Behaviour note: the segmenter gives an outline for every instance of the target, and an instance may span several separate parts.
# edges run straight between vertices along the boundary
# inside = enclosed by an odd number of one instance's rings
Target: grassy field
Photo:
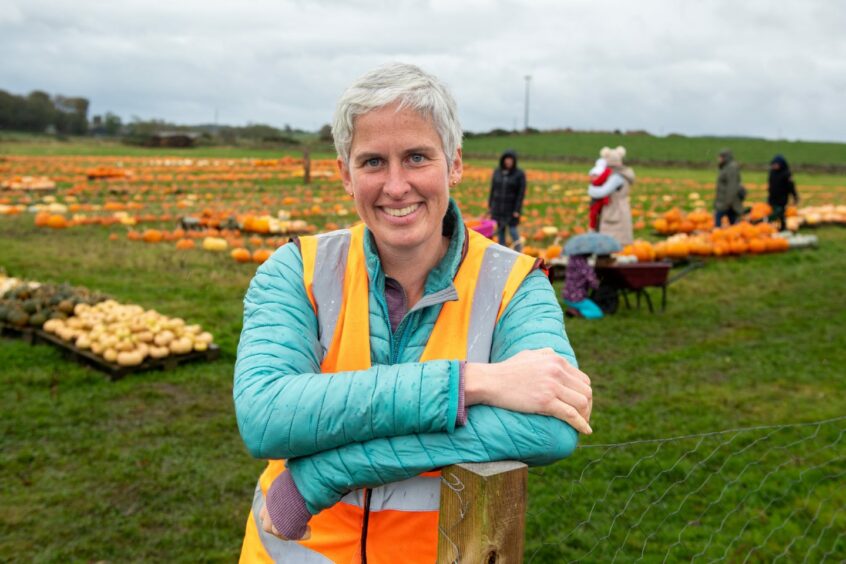
[[[604,146],[615,147],[622,144],[627,150],[627,159],[634,163],[645,164],[677,163],[683,166],[714,166],[718,152],[724,148],[731,148],[739,161],[750,167],[765,168],[776,153],[784,154],[792,166],[823,166],[827,165],[846,166],[846,145],[839,143],[796,141],[773,141],[761,139],[704,137],[658,137],[647,135],[632,135],[605,133],[575,132],[544,132],[535,134],[523,134],[500,137],[487,136],[465,139],[464,150],[470,156],[477,157],[481,156],[492,157],[509,148],[528,158],[541,160],[546,159],[589,161],[598,158],[599,149]]]
[[[726,147],[732,148],[739,161],[750,169],[765,169],[775,153],[783,153],[794,168],[822,169],[835,166],[839,171],[846,166],[846,144],[840,143],[797,141],[775,141],[760,139],[703,137],[656,137],[648,135],[634,135],[582,132],[546,132],[535,134],[518,134],[500,137],[486,136],[464,139],[464,151],[468,157],[493,163],[504,149],[515,149],[528,161],[554,161],[546,166],[561,167],[556,161],[578,162],[578,170],[584,169],[583,164],[595,160],[601,147],[623,145],[627,148],[628,160],[639,165],[664,166],[675,163],[680,166],[711,168],[715,166],[717,152]],[[270,158],[284,154],[302,155],[302,148],[232,147],[200,147],[189,149],[162,149],[131,146],[107,139],[72,138],[62,141],[49,137],[24,134],[0,134],[0,155],[51,155],[150,156],[166,154],[191,158],[241,157]],[[313,158],[334,158],[334,148],[329,144],[319,144],[312,148]]]
[[[124,156],[143,157],[171,156],[185,158],[276,158],[283,155],[302,156],[303,149],[299,147],[245,146],[238,147],[226,146],[203,146],[185,149],[161,148],[152,148],[124,144],[116,140],[105,138],[101,139],[74,137],[69,137],[61,140],[54,137],[17,133],[0,134],[0,156],[5,155],[71,156],[75,155],[120,157]],[[319,144],[311,149],[312,158],[335,158],[334,148],[326,144]]]
[[[846,559],[846,494],[839,485],[846,473],[846,422],[813,423],[846,415],[844,327],[846,323],[846,228],[819,228],[820,249],[711,261],[669,288],[669,307],[663,314],[627,308],[601,322],[567,321],[567,330],[584,370],[593,376],[596,402],[592,424],[595,432],[569,460],[531,472],[526,559],[535,562],[634,560],[689,560],[694,556],[770,562],[782,553],[788,561]],[[35,228],[29,214],[0,218],[0,263],[10,274],[47,282],[71,282],[201,324],[213,332],[223,354],[215,363],[187,365],[171,372],[149,372],[112,383],[96,372],[73,364],[45,345],[29,346],[16,340],[0,339],[0,434],[0,560],[48,562],[83,561],[235,561],[261,462],[250,459],[238,436],[231,400],[233,363],[241,324],[241,301],[255,266],[236,264],[226,255],[198,252],[177,254],[170,247],[109,240],[98,227],[80,227],[59,232]],[[762,426],[773,428],[703,436],[718,431]],[[685,177],[681,171],[655,170],[649,174]],[[837,177],[818,177],[819,184],[837,186]],[[662,442],[636,442],[690,436]]]

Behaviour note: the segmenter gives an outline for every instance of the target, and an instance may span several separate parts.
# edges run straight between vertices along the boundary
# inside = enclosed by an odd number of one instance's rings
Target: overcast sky
[[[256,122],[314,129],[330,121],[337,97],[354,78],[382,63],[395,60],[415,63],[442,78],[453,89],[466,131],[523,127],[525,75],[531,75],[529,124],[536,128],[643,129],[656,133],[753,135],[774,138],[846,141],[846,2],[835,0],[776,1],[572,0],[519,2],[504,0],[320,0],[226,1],[204,0],[0,0],[0,88],[21,95],[35,89],[90,98],[90,115],[112,111],[124,118],[161,118],[182,123],[221,122],[234,125]]]

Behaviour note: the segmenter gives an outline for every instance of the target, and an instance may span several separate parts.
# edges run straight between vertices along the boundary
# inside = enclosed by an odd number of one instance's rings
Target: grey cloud
[[[846,140],[846,114],[840,109],[846,78],[846,4],[819,0],[777,2],[752,0],[740,3],[720,0],[701,2],[587,0],[520,2],[509,0],[352,1],[197,1],[124,0],[120,2],[19,0],[0,2],[0,87],[20,94],[35,89],[90,97],[94,114],[110,110],[123,116],[158,117],[181,122],[208,122],[216,109],[224,123],[265,122],[315,128],[329,121],[339,92],[356,76],[390,59],[414,62],[440,76],[454,90],[466,129],[481,130],[522,124],[524,75],[531,74],[531,125],[542,128],[645,129],[658,133],[736,134]]]

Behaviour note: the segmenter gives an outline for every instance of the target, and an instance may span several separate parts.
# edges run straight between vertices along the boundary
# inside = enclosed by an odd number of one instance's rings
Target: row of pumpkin
[[[99,293],[80,287],[46,284],[0,276],[0,322],[19,329],[28,327],[41,330],[55,335],[79,349],[89,351],[108,362],[123,366],[137,366],[148,358],[159,359],[174,355],[182,355],[195,351],[206,351],[213,342],[213,335],[197,324],[188,324],[181,318],[165,316],[154,310],[148,310],[136,304],[122,304]]]
[[[679,208],[672,208],[652,222],[653,230],[662,235],[671,235],[679,233],[689,234],[696,232],[711,231],[715,227],[713,215],[705,210],[697,210],[687,213],[682,212]],[[787,229],[794,232],[804,225],[809,226],[814,226],[826,224],[835,224],[846,225],[846,205],[839,205],[830,204],[821,206],[811,206],[799,208],[795,206],[788,206],[785,211]],[[772,217],[773,209],[768,203],[758,202],[751,205],[747,218],[751,222],[757,222],[766,221]]]
[[[718,256],[756,254],[787,251],[790,247],[790,243],[787,239],[776,234],[776,229],[772,224],[766,223],[752,224],[748,222],[742,222],[732,226],[695,234],[678,233],[663,241],[652,243],[641,239],[624,247],[620,255],[636,257],[639,262],[645,262],[666,259],[684,259],[690,256]]]

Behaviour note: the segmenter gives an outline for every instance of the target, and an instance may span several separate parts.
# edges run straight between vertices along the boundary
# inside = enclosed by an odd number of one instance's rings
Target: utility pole
[[[524,116],[524,131],[527,131],[529,126],[529,95],[530,87],[531,75],[525,75],[525,82],[526,80],[525,89]]]

